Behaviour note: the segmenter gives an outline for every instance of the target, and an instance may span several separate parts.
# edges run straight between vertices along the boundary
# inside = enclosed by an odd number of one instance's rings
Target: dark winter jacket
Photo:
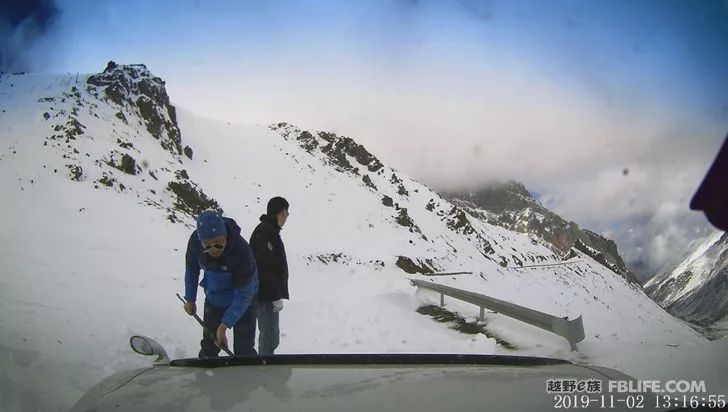
[[[234,326],[243,315],[257,294],[258,284],[258,277],[256,264],[249,246],[240,234],[240,228],[233,219],[224,218],[227,234],[227,244],[221,256],[214,258],[202,252],[202,245],[196,230],[192,233],[187,244],[185,282],[185,299],[194,302],[196,298],[200,269],[204,270],[204,276],[199,285],[203,287],[207,302],[217,307],[228,308],[222,319],[223,323],[230,327]]]
[[[288,283],[288,268],[285,250],[280,234],[281,229],[278,225],[276,218],[265,215],[260,216],[260,222],[251,235],[250,244],[257,263],[260,284],[258,297],[262,300],[271,301],[289,298]]]

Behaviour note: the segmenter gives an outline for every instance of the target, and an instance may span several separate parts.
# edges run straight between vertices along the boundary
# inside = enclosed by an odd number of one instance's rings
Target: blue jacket
[[[204,272],[203,280],[198,284],[204,288],[207,304],[227,309],[221,321],[228,327],[233,327],[243,315],[252,303],[258,291],[258,279],[257,266],[250,247],[240,234],[240,228],[233,219],[224,217],[227,233],[227,245],[220,257],[214,258],[202,252],[202,245],[196,230],[191,235],[187,244],[186,257],[185,288],[185,299],[192,302],[196,301],[198,282],[201,268]]]

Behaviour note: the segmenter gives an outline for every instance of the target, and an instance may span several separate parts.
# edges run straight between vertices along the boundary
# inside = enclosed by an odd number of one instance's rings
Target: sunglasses
[[[224,249],[225,245],[221,244],[214,244],[204,247],[206,246],[203,246],[202,251],[205,253],[209,252],[213,250],[220,250]]]

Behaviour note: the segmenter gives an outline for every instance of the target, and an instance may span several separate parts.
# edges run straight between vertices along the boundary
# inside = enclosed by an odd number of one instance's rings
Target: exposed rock
[[[189,146],[185,146],[184,151],[183,149],[185,156],[186,156],[191,160],[193,157],[193,149]]]
[[[398,194],[402,196],[409,196],[409,194],[405,187],[404,188],[403,182],[397,175],[393,173],[390,179],[391,183],[397,186],[398,190]]]
[[[105,162],[108,165],[116,169],[121,171],[126,174],[133,175],[137,175],[141,170],[137,165],[136,160],[131,156],[125,153],[122,153],[120,159],[119,157],[120,153],[116,152],[112,152],[109,157]]]
[[[418,264],[408,257],[404,256],[398,256],[398,258],[395,265],[407,273],[412,274],[418,273],[425,274],[431,274],[435,271],[425,263],[421,262],[418,259]]]
[[[103,88],[106,97],[117,105],[137,109],[141,117],[145,121],[147,131],[159,141],[162,147],[174,154],[182,155],[181,140],[181,133],[177,123],[175,108],[170,104],[164,81],[152,75],[144,65],[119,65],[110,61],[103,73],[93,75],[88,78],[87,83],[98,88]],[[119,116],[118,111],[117,118],[125,119]]]
[[[408,208],[403,208],[399,210],[399,214],[396,218],[397,223],[403,226],[411,228],[415,225],[413,221],[408,214],[407,209]]]
[[[489,258],[489,255],[495,252],[489,241],[484,238],[481,234],[474,229],[465,212],[454,205],[453,207],[446,216],[443,216],[447,226],[452,230],[467,236],[472,235],[476,237],[476,240],[479,246],[479,251],[484,257]]]
[[[336,169],[342,172],[347,172],[355,174],[359,174],[359,169],[349,161],[349,157],[354,158],[357,163],[365,167],[371,172],[378,172],[383,166],[379,160],[351,138],[343,136],[339,136],[334,133],[326,132],[318,132],[314,133],[307,131],[303,131],[287,123],[282,122],[268,127],[287,139],[294,136],[298,144],[308,152],[313,153],[317,151],[326,155],[330,163],[334,165]]]
[[[574,248],[570,248],[568,252],[561,258],[562,261],[566,261],[573,258],[578,257],[578,253]]]
[[[137,168],[135,159],[127,154],[122,155],[121,170],[122,172],[132,175],[137,175]]]
[[[466,215],[462,210],[457,207],[453,206],[449,214],[451,218],[447,222],[448,227],[453,230],[461,233],[467,235],[474,233],[475,231],[471,224]]]
[[[166,188],[176,195],[175,206],[175,210],[182,212],[194,218],[195,218],[202,212],[209,209],[219,210],[220,206],[217,201],[208,197],[194,182],[188,181],[175,182],[171,180]]]
[[[369,175],[366,174],[362,176],[362,181],[369,187],[376,191],[377,189],[376,185],[374,184],[369,176]]]
[[[310,153],[318,147],[318,141],[311,133],[307,131],[302,131],[297,138],[299,142],[300,146]]]
[[[117,138],[117,143],[121,149],[129,149],[134,147],[132,143],[128,142],[125,142],[120,139]]]
[[[116,181],[113,177],[110,177],[104,173],[104,174],[97,182],[104,185],[111,188]]]
[[[115,114],[115,115],[118,119],[122,120],[122,122],[126,125],[128,125],[128,122],[125,115],[120,111]]]
[[[69,165],[71,164],[65,166],[69,169],[69,176],[71,180],[79,182],[83,180],[83,170],[81,166],[77,165]]]
[[[66,140],[67,144],[71,140],[75,140],[77,136],[83,135],[83,130],[86,127],[78,121],[76,117],[69,117],[69,118],[64,128]]]
[[[305,256],[305,259],[309,262],[317,261],[327,265],[333,263],[349,265],[354,264],[361,266],[370,267],[380,271],[385,265],[383,261],[377,259],[375,260],[368,260],[356,259],[349,255],[347,255],[341,252],[336,253],[330,253]]]

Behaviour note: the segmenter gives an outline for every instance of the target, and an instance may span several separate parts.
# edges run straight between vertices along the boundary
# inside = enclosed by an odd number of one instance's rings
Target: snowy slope
[[[88,85],[86,76],[1,75],[0,84],[0,184],[4,195],[0,255],[5,263],[0,282],[0,406],[5,410],[65,410],[98,380],[112,372],[148,363],[127,349],[131,333],[147,334],[159,340],[173,357],[194,356],[198,350],[199,326],[183,312],[173,293],[183,291],[184,251],[196,208],[218,204],[250,235],[270,196],[283,195],[291,202],[291,216],[282,234],[289,254],[291,300],[282,313],[282,340],[279,352],[435,352],[528,354],[566,358],[608,366],[639,376],[651,376],[651,356],[702,343],[705,339],[665,312],[636,287],[581,252],[567,264],[536,239],[478,220],[412,179],[384,165],[352,140],[319,131],[304,131],[288,124],[244,126],[213,121],[168,106],[162,80],[153,78],[143,66],[108,67],[106,74]],[[415,311],[435,297],[410,286],[408,279],[432,271],[473,271],[472,275],[426,278],[561,316],[584,316],[586,338],[574,354],[563,339],[497,314],[487,314],[485,334],[466,335]],[[446,308],[473,321],[477,308],[447,300]]]
[[[717,323],[728,316],[728,234],[717,230],[691,251],[687,258],[672,270],[652,279],[645,285],[645,289],[652,298],[674,315],[701,326],[710,328],[712,324]]]

